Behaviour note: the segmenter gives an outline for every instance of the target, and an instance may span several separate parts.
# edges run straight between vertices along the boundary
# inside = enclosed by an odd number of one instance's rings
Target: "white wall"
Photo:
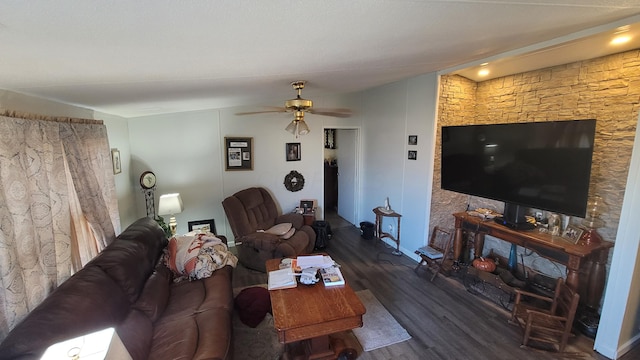
[[[632,347],[640,342],[640,270],[639,258],[640,252],[640,224],[637,220],[637,215],[640,211],[640,152],[640,137],[636,136],[633,151],[622,208],[620,221],[616,238],[603,304],[600,322],[594,346],[595,350],[609,358],[616,359],[625,353]]]
[[[181,194],[185,210],[176,216],[178,233],[187,232],[187,221],[215,219],[218,234],[226,235],[232,243],[233,236],[221,203],[228,196],[240,190],[254,186],[261,186],[270,190],[283,212],[293,211],[301,199],[317,199],[320,209],[318,218],[322,217],[324,202],[323,188],[324,174],[323,162],[324,140],[323,127],[360,123],[353,119],[340,119],[308,114],[305,119],[311,130],[309,134],[297,138],[283,130],[292,119],[292,114],[268,114],[245,116],[234,115],[240,108],[230,108],[133,118],[129,123],[132,159],[132,184],[139,190],[138,180],[142,171],[151,170],[156,174],[158,181],[155,195],[156,201],[164,193],[177,192]],[[224,137],[253,137],[253,171],[225,171]],[[284,186],[284,177],[292,170],[296,170],[305,177],[305,187],[297,192],[289,192]],[[324,98],[314,98],[314,106],[319,108],[336,107],[349,107],[347,97],[336,96]],[[285,161],[285,145],[290,142],[301,143],[301,161]],[[143,193],[137,190],[136,199],[138,217],[146,215]]]
[[[45,99],[33,97],[5,90],[0,90],[0,108],[5,109],[49,116],[70,117],[103,120],[107,130],[110,147],[120,149],[122,164],[122,173],[115,175],[116,191],[117,191],[120,222],[123,229],[136,219],[134,200],[131,194],[133,189],[129,180],[129,136],[127,128],[127,119],[112,115],[98,112],[88,109],[60,103]]]
[[[386,85],[364,92],[362,97],[363,115],[363,162],[361,214],[363,220],[374,222],[375,217],[372,211],[375,207],[383,205],[385,198],[389,197],[391,207],[397,212],[402,214],[400,239],[401,251],[415,259],[414,250],[426,243],[429,229],[428,218],[433,167],[433,144],[438,84],[438,77],[434,74],[425,75]],[[393,226],[392,235],[397,232],[395,219],[383,218],[383,231],[389,231],[389,225]],[[408,135],[418,135],[418,146],[408,146]],[[408,160],[408,150],[417,150],[417,160]]]

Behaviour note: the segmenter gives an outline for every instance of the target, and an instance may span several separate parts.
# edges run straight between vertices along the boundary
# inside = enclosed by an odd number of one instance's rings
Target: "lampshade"
[[[295,135],[296,133],[297,122],[294,120],[292,120],[285,129],[286,131],[290,132],[290,133]]]
[[[183,204],[179,193],[174,193],[170,194],[165,194],[160,196],[159,202],[158,215],[171,215],[181,213],[183,210]]]
[[[299,120],[295,119],[291,121],[285,129],[285,130],[296,136],[309,134],[310,130],[308,126],[304,120]]]
[[[304,135],[308,134],[310,130],[305,121],[303,120],[302,120],[298,122],[298,134],[300,135]]]
[[[183,204],[179,193],[174,193],[172,194],[165,194],[160,196],[159,203],[158,215],[170,215],[169,226],[172,235],[176,235],[177,223],[176,218],[172,215],[183,212]]]

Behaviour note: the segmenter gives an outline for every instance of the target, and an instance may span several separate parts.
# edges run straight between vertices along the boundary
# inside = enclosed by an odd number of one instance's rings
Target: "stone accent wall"
[[[461,76],[454,75],[440,77],[440,90],[438,108],[438,121],[436,133],[436,144],[434,156],[434,173],[430,221],[431,226],[439,226],[454,229],[454,222],[453,213],[465,210],[469,196],[445,190],[440,190],[441,178],[441,127],[450,125],[467,124],[474,124],[476,120],[476,97],[477,83]]]
[[[612,55],[499,78],[477,83],[456,75],[446,75],[441,78],[439,104],[438,127],[445,125],[458,125],[585,119],[593,118],[597,120],[596,134],[590,190],[590,195],[601,195],[608,207],[602,218],[607,224],[598,231],[606,241],[615,241],[640,108],[640,49]],[[431,226],[454,227],[451,213],[465,210],[469,202],[470,208],[489,207],[502,211],[502,203],[453,193],[440,189],[440,147],[438,130],[433,196],[431,208]],[[573,223],[579,224],[580,219],[572,219]]]

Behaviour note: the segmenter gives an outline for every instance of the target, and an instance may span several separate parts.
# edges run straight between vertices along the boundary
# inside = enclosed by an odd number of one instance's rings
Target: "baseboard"
[[[616,350],[614,359],[617,359],[621,357],[632,349],[640,344],[640,333],[637,333],[636,335],[623,344]]]

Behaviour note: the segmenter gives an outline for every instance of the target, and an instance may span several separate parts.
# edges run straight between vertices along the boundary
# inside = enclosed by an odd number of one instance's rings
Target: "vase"
[[[508,269],[512,272],[516,271],[517,267],[517,245],[513,244],[511,246],[510,254],[508,260]]]

